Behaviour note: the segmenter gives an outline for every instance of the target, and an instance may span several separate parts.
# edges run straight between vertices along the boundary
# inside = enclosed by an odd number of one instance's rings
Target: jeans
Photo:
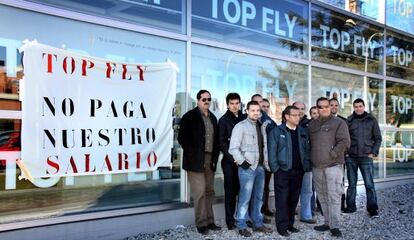
[[[343,164],[339,164],[334,166],[325,168],[313,168],[313,178],[317,195],[320,202],[324,218],[324,224],[329,226],[331,228],[339,228],[340,224],[341,202],[341,196],[343,193],[343,185],[342,181],[343,175]]]
[[[348,157],[346,160],[347,171],[347,175],[349,184],[347,191],[347,197],[346,197],[348,209],[352,210],[356,210],[356,206],[355,202],[356,196],[356,188],[358,177],[358,167],[360,170],[363,178],[366,191],[367,203],[366,207],[368,212],[377,211],[378,209],[376,193],[373,179],[374,171],[373,162],[372,158],[366,157]]]
[[[251,207],[250,218],[252,219],[254,227],[258,228],[263,226],[263,217],[261,213],[261,209],[263,200],[264,183],[265,177],[265,172],[263,166],[259,165],[255,170],[249,169],[238,168],[239,179],[240,185],[239,200],[237,208],[236,220],[238,229],[242,230],[247,228],[246,222],[248,217],[248,210],[250,201],[252,202]]]
[[[312,187],[312,172],[305,172],[304,176],[303,177],[301,190],[300,195],[300,219],[304,220],[308,220],[312,219],[312,215],[311,200],[313,194]]]

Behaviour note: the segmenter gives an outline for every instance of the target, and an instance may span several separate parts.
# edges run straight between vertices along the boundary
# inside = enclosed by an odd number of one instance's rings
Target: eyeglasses
[[[325,108],[326,109],[330,107],[329,105],[318,105],[317,107],[318,109],[322,109]]]
[[[201,101],[203,102],[207,102],[205,101],[211,102],[211,98],[202,98]]]

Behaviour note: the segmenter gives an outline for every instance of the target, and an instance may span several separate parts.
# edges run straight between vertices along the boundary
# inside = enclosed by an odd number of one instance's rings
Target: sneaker
[[[253,227],[253,231],[257,232],[268,233],[272,233],[273,231],[272,229],[264,226],[260,226],[262,227],[254,228]]]
[[[378,211],[376,210],[372,211],[370,211],[369,214],[371,218],[378,218],[379,216]]]
[[[254,227],[253,226],[253,224],[251,220],[247,220],[246,223],[246,225],[250,228]]]
[[[315,224],[318,222],[314,219],[300,219],[300,222],[302,222],[310,224]]]
[[[356,212],[356,209],[353,209],[347,208],[342,212],[345,213],[352,213]]]
[[[235,224],[227,224],[228,231],[229,230],[234,230],[236,228]]]
[[[314,227],[314,230],[319,231],[326,231],[330,230],[330,227],[329,226],[324,224],[325,225],[319,225]]]
[[[331,231],[332,236],[337,237],[342,237],[342,235],[341,231],[337,228],[332,228],[334,229],[330,229],[330,233]]]
[[[251,231],[250,233],[247,229],[243,229],[238,231],[240,235],[242,235],[244,237],[251,237],[252,236]]]
[[[207,235],[209,230],[208,229],[207,227],[197,227],[197,231],[201,234],[203,235]]]
[[[287,231],[288,230],[290,232],[294,233],[298,233],[299,231],[300,230],[296,228],[292,226],[293,227],[288,227]]]
[[[271,222],[271,219],[266,217],[263,218],[263,223],[268,224],[272,223]]]
[[[221,230],[221,227],[216,225],[217,224],[212,223],[210,224],[206,227],[210,230],[216,231]]]

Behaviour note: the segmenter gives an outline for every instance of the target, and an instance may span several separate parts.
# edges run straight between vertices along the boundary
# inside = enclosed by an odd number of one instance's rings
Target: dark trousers
[[[276,228],[279,233],[284,232],[290,227],[293,227],[294,223],[295,212],[299,199],[301,189],[302,179],[305,172],[301,169],[292,169],[288,171],[284,171],[279,169],[274,175],[275,196],[276,216]]]
[[[269,187],[272,174],[272,172],[265,171],[265,181],[264,188],[263,201],[263,205],[261,211],[262,213],[267,212],[269,211],[268,202],[269,197],[270,189]]]
[[[225,220],[227,225],[230,226],[235,224],[235,217],[234,217],[236,209],[236,204],[240,186],[239,183],[238,170],[238,166],[233,162],[228,161],[224,159],[222,161],[222,167],[224,178],[225,201]]]
[[[355,158],[353,157],[346,158],[347,174],[349,185],[347,191],[347,207],[352,210],[356,210],[356,206],[355,202],[356,196],[356,188],[358,177],[358,167],[360,170],[363,178],[366,191],[367,203],[367,211],[370,212],[378,210],[377,200],[375,188],[373,179],[374,173],[373,161],[372,158],[366,157]]]

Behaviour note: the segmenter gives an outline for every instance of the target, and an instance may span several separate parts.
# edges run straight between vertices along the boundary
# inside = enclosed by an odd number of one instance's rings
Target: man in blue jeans
[[[263,200],[263,196],[265,173],[265,168],[269,171],[267,155],[267,148],[266,125],[268,122],[262,124],[258,121],[260,114],[260,106],[258,102],[254,101],[250,101],[247,105],[247,119],[240,122],[234,127],[231,137],[229,151],[238,167],[240,187],[236,218],[239,234],[245,237],[249,237],[253,234],[247,230],[247,215],[250,201],[252,201],[250,216],[253,222],[253,230],[258,232],[271,233],[271,229],[264,226],[263,221],[263,217],[261,210]]]
[[[351,140],[351,146],[348,151],[349,156],[346,160],[347,173],[349,185],[347,191],[347,207],[344,213],[352,213],[356,211],[356,206],[355,202],[356,194],[356,187],[358,175],[357,172],[359,167],[363,178],[366,190],[367,202],[367,210],[372,218],[378,217],[378,209],[376,193],[373,179],[374,171],[372,158],[378,155],[382,140],[380,129],[377,120],[371,115],[365,111],[365,105],[363,99],[357,98],[353,103],[354,113],[348,117],[348,124]]]

